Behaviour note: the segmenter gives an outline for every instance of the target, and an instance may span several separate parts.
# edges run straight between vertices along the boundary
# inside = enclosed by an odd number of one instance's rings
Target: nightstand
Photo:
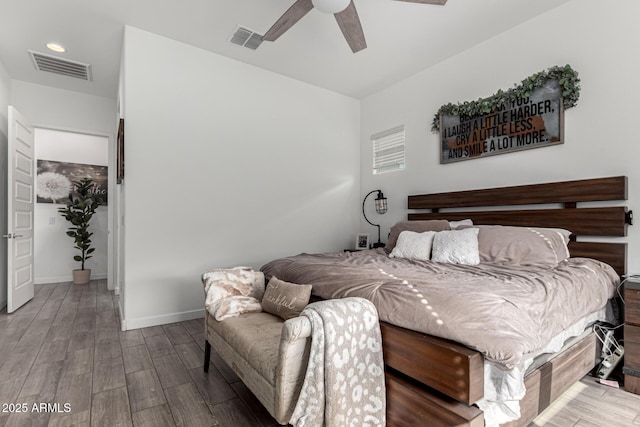
[[[624,347],[624,366],[623,370],[624,376],[624,386],[625,390],[636,394],[640,394],[640,282],[636,282],[626,281],[624,295],[625,305]]]

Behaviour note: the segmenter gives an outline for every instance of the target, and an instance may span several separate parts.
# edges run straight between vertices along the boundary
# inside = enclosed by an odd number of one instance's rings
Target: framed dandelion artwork
[[[104,206],[108,201],[107,187],[108,179],[108,167],[106,166],[62,162],[38,159],[37,164],[36,189],[37,203],[55,203],[64,204],[66,200],[73,188],[73,181],[79,180],[86,177],[92,178],[96,185],[96,192],[103,198]]]

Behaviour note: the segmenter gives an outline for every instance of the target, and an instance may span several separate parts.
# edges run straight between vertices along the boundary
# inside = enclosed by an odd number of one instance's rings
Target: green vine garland
[[[500,90],[492,96],[485,98],[481,98],[475,101],[467,101],[461,104],[448,103],[440,107],[433,120],[431,130],[435,133],[439,132],[440,120],[440,115],[462,115],[470,117],[487,114],[504,105],[508,105],[516,99],[528,97],[535,88],[542,86],[549,80],[558,80],[560,86],[562,90],[562,96],[564,108],[568,109],[575,106],[580,96],[580,80],[578,74],[569,64],[562,66],[555,66],[532,75],[522,81],[520,85],[514,85],[515,87],[506,91]]]

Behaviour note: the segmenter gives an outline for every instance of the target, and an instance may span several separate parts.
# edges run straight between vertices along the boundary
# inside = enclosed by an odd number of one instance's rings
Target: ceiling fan
[[[288,30],[312,9],[315,8],[322,12],[334,14],[340,28],[347,42],[354,53],[366,48],[366,42],[357,11],[352,0],[297,0],[273,25],[263,36],[263,40],[268,41],[275,41]],[[438,5],[444,5],[447,0],[397,0],[408,2]]]

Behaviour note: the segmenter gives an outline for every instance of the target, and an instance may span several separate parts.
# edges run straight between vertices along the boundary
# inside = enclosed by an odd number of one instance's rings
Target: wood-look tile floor
[[[640,395],[633,394],[620,389],[611,388],[597,383],[595,378],[587,376],[575,384],[534,420],[528,427],[546,426],[551,427],[627,427],[640,426]]]
[[[35,298],[13,313],[8,315],[5,308],[0,314],[0,426],[54,426],[58,427],[85,426],[138,426],[142,427],[183,426],[205,427],[210,426],[278,426],[275,421],[237,377],[213,351],[208,375],[203,372],[204,348],[204,328],[202,319],[121,332],[116,297],[106,289],[106,281],[101,280],[83,286],[67,283],[36,286]]]
[[[270,427],[278,425],[251,393],[214,351],[208,375],[203,372],[204,342],[202,319],[124,332],[120,332],[116,298],[106,288],[106,281],[93,281],[89,285],[81,286],[69,284],[36,285],[35,298],[12,314],[0,313],[0,426],[54,426],[58,427],[85,426],[147,426],[152,427],[173,426]],[[592,378],[585,377],[535,420],[529,427],[591,427],[640,426],[640,396],[596,384]]]

